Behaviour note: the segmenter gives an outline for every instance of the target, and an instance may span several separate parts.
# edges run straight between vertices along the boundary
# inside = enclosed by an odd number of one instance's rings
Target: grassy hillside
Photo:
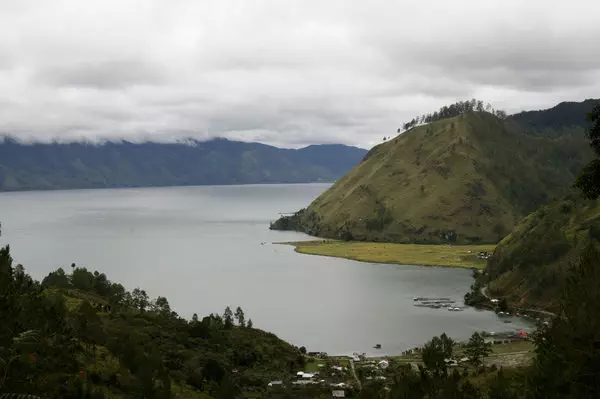
[[[525,218],[509,235],[500,242],[490,260],[486,269],[490,294],[501,297],[506,297],[509,302],[520,307],[530,306],[555,310],[558,305],[558,301],[569,267],[577,262],[582,250],[590,243],[600,244],[600,202],[584,200],[575,193],[539,209]]]
[[[491,114],[483,112],[471,112],[455,117],[441,120],[414,128],[372,149],[359,164],[305,209],[291,217],[283,218],[272,225],[273,229],[296,229],[316,236],[367,241],[430,243],[454,242],[459,243],[496,243],[510,231],[520,219],[552,198],[564,195],[585,162],[591,159],[591,152],[585,140],[582,126],[579,134],[561,135],[554,137],[525,134],[514,120],[502,120]]]
[[[296,183],[320,181],[332,181],[340,177],[359,162],[367,150],[341,145],[316,145],[296,150],[278,148],[257,143],[238,142],[220,139],[203,142],[192,141],[185,143],[144,143],[110,142],[98,145],[82,143],[40,143],[24,144],[5,138],[0,144],[0,191],[87,188],[227,184],[280,183]]]

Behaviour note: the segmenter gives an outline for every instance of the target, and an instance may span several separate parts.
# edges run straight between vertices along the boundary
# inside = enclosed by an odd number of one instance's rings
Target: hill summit
[[[460,243],[495,243],[504,237],[520,219],[552,198],[565,194],[585,162],[592,158],[581,127],[555,135],[533,135],[526,132],[525,126],[510,118],[502,119],[492,113],[471,111],[463,114],[415,127],[370,150],[360,164],[354,168],[306,208],[291,216],[282,218],[271,225],[272,229],[297,230],[321,237],[374,241],[427,243],[455,242]]]

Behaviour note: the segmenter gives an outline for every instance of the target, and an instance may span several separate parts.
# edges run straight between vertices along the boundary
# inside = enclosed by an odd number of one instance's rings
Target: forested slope
[[[21,143],[6,137],[0,144],[0,191],[91,188],[159,186],[224,184],[291,183],[301,183],[321,181],[332,181],[340,177],[358,163],[365,153],[364,149],[341,145],[318,145],[297,149],[283,149],[257,143],[238,142],[220,139],[203,142],[193,141],[182,143],[153,143],[107,142],[102,144],[80,143]]]

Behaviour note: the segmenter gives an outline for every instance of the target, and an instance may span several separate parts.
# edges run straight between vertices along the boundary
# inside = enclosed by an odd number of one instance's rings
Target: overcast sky
[[[506,0],[335,1],[171,0],[64,0],[0,0],[0,133],[34,139],[110,138],[172,140],[187,137],[203,139],[217,136],[294,147],[314,143],[343,143],[367,147],[394,133],[401,122],[454,101],[477,97],[511,113],[524,109],[546,108],[566,99],[576,101],[600,96],[600,1]]]

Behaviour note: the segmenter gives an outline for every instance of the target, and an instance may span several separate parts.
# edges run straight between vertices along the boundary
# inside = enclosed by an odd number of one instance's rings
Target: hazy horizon
[[[600,92],[600,55],[592,50],[600,33],[596,19],[600,4],[581,0],[565,3],[541,1],[494,0],[485,2],[429,0],[413,4],[378,1],[363,3],[340,1],[223,1],[216,3],[150,0],[123,1],[105,0],[45,2],[10,0],[0,3],[0,132],[28,140],[107,139],[173,141],[189,137],[202,140],[218,137],[257,142],[291,149],[311,144],[337,143],[369,148],[391,134],[405,121],[455,101],[478,98],[510,113],[547,108],[566,100],[581,101]]]

